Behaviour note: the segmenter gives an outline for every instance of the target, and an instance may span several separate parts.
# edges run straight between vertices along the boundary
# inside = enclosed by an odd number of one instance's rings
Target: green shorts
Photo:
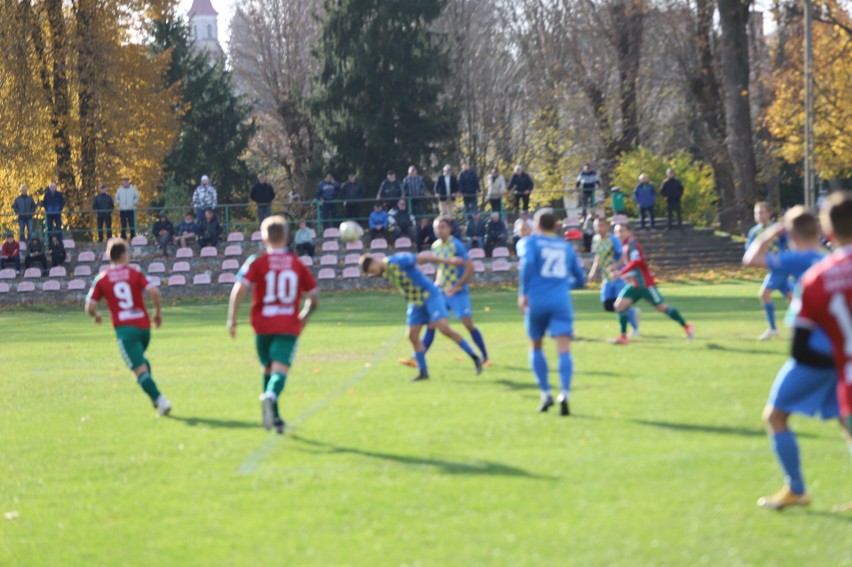
[[[298,337],[293,335],[278,334],[276,335],[256,335],[256,345],[257,353],[261,363],[264,367],[268,366],[271,362],[277,362],[285,365],[289,368],[291,365],[296,352]]]
[[[654,306],[657,306],[665,302],[663,297],[655,286],[644,288],[637,287],[630,285],[625,286],[619,294],[618,299],[626,298],[635,303],[642,299],[644,299]]]
[[[118,346],[122,357],[130,370],[134,370],[145,364],[146,360],[144,354],[150,340],[150,329],[142,329],[132,326],[119,326],[115,328]]]

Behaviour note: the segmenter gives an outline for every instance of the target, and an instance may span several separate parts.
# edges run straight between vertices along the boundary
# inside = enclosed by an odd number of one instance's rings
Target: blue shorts
[[[409,303],[407,311],[407,326],[426,325],[448,318],[448,314],[444,294],[440,293],[431,293],[422,305],[416,305]]]
[[[818,415],[823,419],[831,419],[839,416],[839,411],[837,395],[837,374],[835,369],[815,368],[798,363],[793,359],[789,359],[780,370],[774,382],[769,396],[768,405],[788,413],[796,413],[812,417]]]
[[[770,271],[765,278],[762,285],[763,288],[771,290],[776,290],[785,295],[789,294],[792,290],[792,288],[789,277],[784,273],[774,271]]]
[[[446,308],[454,314],[455,318],[459,319],[472,316],[472,306],[469,292],[462,290],[452,296],[446,297]]]
[[[562,335],[573,336],[573,313],[567,308],[555,308],[548,310],[543,309],[535,311],[529,309],[525,315],[525,324],[528,337],[533,340],[540,340],[549,328],[551,338]]]
[[[604,302],[608,300],[616,300],[622,289],[626,286],[626,282],[622,279],[615,279],[615,280],[604,282],[601,287],[600,301]]]

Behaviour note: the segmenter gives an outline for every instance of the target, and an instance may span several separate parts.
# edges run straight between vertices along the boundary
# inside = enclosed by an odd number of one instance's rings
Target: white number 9
[[[127,282],[117,282],[114,286],[113,290],[116,297],[119,299],[118,306],[122,309],[126,310],[134,307],[132,292],[130,286]]]

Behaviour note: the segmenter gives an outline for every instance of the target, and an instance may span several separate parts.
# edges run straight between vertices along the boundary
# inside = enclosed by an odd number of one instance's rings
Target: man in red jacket
[[[6,269],[7,264],[14,263],[16,272],[16,274],[20,274],[20,248],[19,243],[15,241],[12,233],[8,233],[5,241],[0,249],[0,269]]]

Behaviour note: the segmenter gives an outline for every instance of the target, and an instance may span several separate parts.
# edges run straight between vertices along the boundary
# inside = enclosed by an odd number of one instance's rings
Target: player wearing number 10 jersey
[[[94,319],[95,323],[101,324],[102,319],[97,310],[97,306],[101,299],[105,299],[110,311],[120,353],[130,369],[136,376],[139,385],[150,398],[159,415],[167,415],[171,409],[171,404],[160,392],[152,377],[150,362],[144,356],[150,340],[150,321],[145,306],[143,292],[147,292],[155,306],[154,321],[155,326],[159,327],[161,323],[160,293],[141,272],[129,266],[127,241],[116,238],[108,241],[106,252],[110,259],[110,267],[95,278],[86,299],[86,313]]]
[[[264,220],[261,226],[261,233],[266,252],[250,257],[240,269],[230,297],[228,320],[228,327],[231,337],[235,338],[237,325],[236,318],[242,301],[249,290],[253,289],[250,320],[256,334],[256,349],[263,371],[263,392],[260,397],[263,416],[263,423],[267,430],[274,428],[280,434],[284,432],[285,423],[279,414],[278,399],[284,389],[288,372],[292,364],[299,336],[311,314],[318,307],[316,283],[310,271],[286,247],[289,237],[286,221],[279,215]],[[303,309],[299,310],[303,295],[306,299]]]

